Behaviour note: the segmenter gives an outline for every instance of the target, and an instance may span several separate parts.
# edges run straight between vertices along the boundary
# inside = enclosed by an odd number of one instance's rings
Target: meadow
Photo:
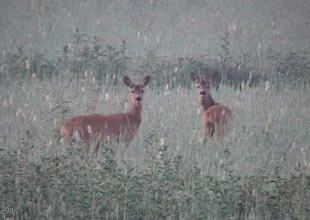
[[[282,219],[287,218],[306,219],[309,214],[309,174],[310,170],[309,151],[310,136],[309,93],[309,86],[292,86],[288,84],[277,86],[266,82],[252,88],[244,84],[242,92],[222,83],[218,90],[213,89],[212,94],[215,100],[230,107],[234,114],[233,127],[224,140],[215,138],[204,144],[200,142],[200,118],[201,108],[198,104],[195,89],[191,87],[151,86],[146,89],[143,105],[142,123],[136,138],[127,149],[122,143],[100,146],[98,157],[87,155],[84,144],[75,144],[72,150],[67,151],[59,136],[59,128],[70,116],[94,113],[108,114],[128,111],[128,90],[121,80],[116,86],[106,81],[99,87],[93,76],[88,75],[79,80],[69,80],[65,74],[48,80],[40,80],[34,77],[23,81],[16,80],[8,86],[1,85],[1,186],[1,207],[16,207],[19,219],[63,219],[67,218],[141,219],[186,219],[190,218],[217,219],[235,218],[258,219]]]
[[[38,1],[5,1],[0,10],[0,31],[2,56],[0,62],[0,208],[5,211],[13,208],[16,219],[271,219],[310,219],[310,64],[307,1],[301,0],[295,2],[280,0],[271,2],[261,1],[236,1],[232,4],[222,1],[144,1],[140,4],[135,1]],[[129,109],[128,89],[123,82],[124,75],[129,75],[135,82],[147,75],[151,75],[151,81],[144,94],[142,120],[137,136],[127,148],[124,142],[101,143],[98,154],[87,154],[85,144],[75,142],[70,150],[66,150],[60,131],[64,123],[73,116],[96,113],[101,114],[125,112]],[[218,102],[230,107],[233,113],[233,122],[228,133],[223,139],[214,138],[202,144],[200,118],[202,110],[197,100],[194,84],[189,80],[189,72],[194,69],[201,77],[211,68],[216,68],[218,80],[211,90],[212,97]]]

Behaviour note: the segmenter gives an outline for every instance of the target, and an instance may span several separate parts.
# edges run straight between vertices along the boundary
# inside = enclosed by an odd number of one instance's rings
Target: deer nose
[[[205,91],[201,91],[200,94],[201,95],[205,95],[207,93]]]
[[[139,102],[140,100],[141,102],[141,97],[138,97],[134,99]]]

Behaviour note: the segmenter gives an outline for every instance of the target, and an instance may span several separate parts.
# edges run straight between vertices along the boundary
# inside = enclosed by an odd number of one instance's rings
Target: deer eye
[[[130,92],[134,93],[136,91],[133,90]]]
[[[198,85],[197,88],[200,89],[200,85]]]
[[[141,93],[144,93],[144,90],[141,90]]]

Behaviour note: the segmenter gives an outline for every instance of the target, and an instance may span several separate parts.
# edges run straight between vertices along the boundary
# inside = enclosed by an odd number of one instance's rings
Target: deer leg
[[[71,147],[72,142],[72,138],[71,137],[66,135],[66,136],[63,137],[64,143],[67,150],[69,150]]]
[[[225,135],[225,131],[223,126],[218,126],[217,129],[217,135],[219,138],[223,138]]]
[[[218,124],[217,129],[216,127],[217,132],[217,136],[220,138],[223,138],[225,135],[227,128],[227,119],[224,117]]]
[[[203,134],[204,142],[205,142],[213,136],[214,132],[214,124],[207,122],[209,123],[206,123],[205,127],[204,125]]]
[[[210,137],[213,137],[215,130],[214,124],[210,124],[209,127],[209,133]]]
[[[99,140],[98,140],[95,145],[94,155],[95,153],[96,155],[96,159],[98,157],[98,153],[100,145],[101,145],[101,141]]]

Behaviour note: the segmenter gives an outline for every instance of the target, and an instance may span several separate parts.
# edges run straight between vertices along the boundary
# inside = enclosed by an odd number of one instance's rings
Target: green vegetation
[[[309,103],[309,85],[299,86],[285,82],[278,84],[266,82],[252,88],[247,84],[242,84],[242,91],[236,90],[228,84],[220,84],[219,89],[211,91],[216,100],[230,106],[234,115],[234,125],[227,137],[222,140],[213,139],[206,144],[200,143],[200,118],[194,89],[177,83],[169,83],[162,87],[151,69],[142,74],[153,74],[152,86],[146,90],[143,106],[143,120],[137,137],[126,150],[122,143],[101,146],[98,157],[86,156],[84,145],[76,144],[71,151],[66,151],[64,145],[60,140],[59,130],[64,121],[74,115],[96,113],[108,114],[127,111],[127,90],[119,78],[113,82],[113,76],[103,77],[100,85],[95,74],[84,74],[79,78],[68,68],[49,78],[27,77],[22,80],[16,79],[1,85],[1,107],[0,118],[2,133],[0,141],[1,145],[1,207],[16,207],[18,218],[27,219],[43,218],[52,219],[93,219],[190,219],[225,219],[229,218],[244,219],[307,219],[310,213],[309,206],[310,181],[309,176],[309,156],[310,130]],[[168,76],[167,69],[163,68],[163,75]],[[125,67],[119,75],[127,74]],[[184,83],[187,76],[184,71]]]
[[[301,31],[307,16],[300,5],[289,6],[301,15],[289,21],[296,24],[292,30],[281,20],[274,20],[273,29],[267,28],[272,19],[284,14],[289,1],[279,0],[264,5],[256,2],[247,3],[239,16],[233,14],[245,1],[237,1],[228,8],[225,1],[179,1],[144,1],[142,5],[125,1],[97,3],[90,1],[86,4],[72,2],[62,7],[69,10],[61,11],[60,3],[53,5],[47,0],[32,10],[38,10],[33,19],[41,21],[37,34],[51,33],[51,45],[62,45],[54,49],[52,55],[45,51],[46,43],[38,49],[32,44],[24,44],[19,40],[6,50],[0,61],[0,206],[2,210],[11,207],[16,209],[16,219],[271,219],[290,219],[307,220],[310,215],[310,86],[310,55],[306,47],[302,47],[307,31]],[[127,149],[124,143],[104,143],[100,146],[98,155],[87,155],[84,144],[76,143],[67,151],[58,131],[67,120],[74,115],[98,113],[105,114],[128,111],[128,91],[121,78],[126,74],[137,80],[149,74],[151,78],[150,86],[146,88],[143,103],[142,123],[137,136]],[[234,116],[233,125],[225,139],[214,138],[205,144],[200,141],[200,107],[192,84],[189,80],[189,72],[192,68],[202,75],[211,70],[215,86],[211,92],[215,100],[230,107]],[[104,29],[103,33],[92,31],[95,15],[87,16],[88,9],[98,6],[94,11],[101,23],[107,22],[116,28]],[[1,12],[20,9],[26,10],[25,3],[10,1],[1,8]],[[57,27],[61,13],[66,13],[73,17]],[[300,31],[300,39],[289,43],[294,37],[289,34]],[[73,8],[77,15],[86,17],[83,22],[72,15]],[[168,20],[174,23],[165,25],[166,30],[157,24]],[[74,33],[63,33],[68,24]],[[256,19],[261,12],[269,19]],[[171,25],[178,29],[178,39],[172,29]],[[286,36],[273,33],[282,30]],[[81,25],[71,24],[75,18]],[[207,8],[212,8],[210,13],[202,12]],[[254,15],[247,19],[241,19],[248,14]],[[23,18],[25,10],[16,16]],[[138,30],[140,34],[139,39],[134,39]],[[153,45],[160,38],[160,46]],[[34,36],[39,45],[44,43]],[[25,26],[30,31],[36,27]],[[2,18],[0,25],[7,25]],[[182,18],[193,22],[181,22]]]

